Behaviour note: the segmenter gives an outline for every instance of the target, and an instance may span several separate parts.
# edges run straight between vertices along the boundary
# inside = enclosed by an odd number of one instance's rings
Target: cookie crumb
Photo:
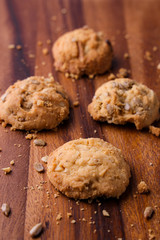
[[[158,47],[157,46],[153,46],[153,50],[155,53],[158,49]]]
[[[157,70],[160,70],[160,62],[157,66]]]
[[[44,168],[42,164],[37,162],[34,164],[34,169],[38,172],[43,172],[44,170]]]
[[[8,49],[15,49],[15,44],[9,44],[8,47]]]
[[[0,152],[2,152],[2,148],[0,148]]]
[[[16,45],[16,49],[18,50],[21,50],[22,48],[22,46],[20,45]]]
[[[153,166],[153,163],[151,161],[149,165],[152,166]]]
[[[2,169],[4,172],[4,174],[8,174],[13,170],[9,167],[5,167],[7,168],[2,168]]]
[[[38,46],[42,46],[43,44],[43,42],[42,41],[38,41],[37,44]]]
[[[144,211],[144,216],[146,219],[151,218],[154,212],[154,209],[151,207],[146,207]]]
[[[129,70],[128,70],[124,68],[120,68],[118,73],[117,76],[119,78],[128,78],[129,76]]]
[[[54,198],[57,198],[61,195],[59,193],[55,193],[54,196]]]
[[[73,104],[74,107],[78,107],[79,105],[79,101],[77,100],[78,101],[74,101]]]
[[[84,218],[82,218],[82,221],[84,222],[88,221]]]
[[[35,58],[35,55],[30,53],[29,55],[28,53],[28,57],[31,58]]]
[[[149,236],[149,240],[154,240],[155,238],[155,234],[154,234],[152,229],[148,229]]]
[[[34,145],[37,146],[45,146],[46,144],[46,142],[41,139],[35,139],[34,141]]]
[[[137,185],[138,191],[140,194],[144,193],[148,193],[149,191],[148,185],[143,181],[142,181]]]
[[[15,164],[14,160],[11,160],[10,163],[10,165],[14,165]]]
[[[108,217],[110,217],[109,213],[104,209],[103,211],[102,209],[102,212],[103,216]]]
[[[48,55],[49,52],[47,48],[43,48],[42,51],[42,52],[44,55]]]
[[[124,53],[124,59],[128,59],[129,58],[129,54],[128,53]]]
[[[160,128],[156,127],[150,125],[149,128],[149,132],[158,137],[160,136]]]
[[[71,223],[74,224],[76,223],[76,220],[72,219],[74,220],[71,220]]]
[[[59,213],[56,218],[56,221],[60,221],[62,219],[62,215],[63,214]]]
[[[144,57],[146,60],[151,61],[152,60],[152,56],[150,52],[148,51],[146,51]]]
[[[49,45],[52,43],[50,39],[47,39],[46,43]]]
[[[42,157],[41,160],[42,161],[45,163],[49,162],[48,161],[49,156],[45,155],[47,156]]]
[[[35,134],[28,134],[24,137],[28,140],[34,139],[38,136]]]
[[[52,16],[51,19],[52,21],[56,21],[57,20],[57,16]]]
[[[72,217],[72,214],[68,212],[67,211],[67,216],[68,218]]]
[[[91,73],[89,76],[89,79],[93,79],[94,77],[93,73],[92,75]]]
[[[67,13],[67,9],[63,8],[62,7],[61,12],[62,14],[66,14]]]
[[[31,229],[29,233],[31,237],[35,237],[39,235],[42,231],[42,227],[43,229],[42,224],[43,223],[39,223],[37,224]]]
[[[11,209],[10,207],[7,203],[3,203],[1,209],[4,215],[8,217],[11,211]]]
[[[93,231],[94,235],[97,231],[95,228]]]
[[[113,80],[117,77],[112,73],[110,73],[108,77],[108,80]]]

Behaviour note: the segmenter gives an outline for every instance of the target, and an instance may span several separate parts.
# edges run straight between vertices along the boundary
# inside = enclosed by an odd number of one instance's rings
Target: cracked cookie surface
[[[63,145],[52,152],[49,156],[47,167],[47,172],[49,179],[55,188],[59,190],[67,196],[73,198],[78,199],[82,199],[93,198],[102,196],[109,197],[114,197],[118,198],[126,189],[129,183],[130,174],[130,170],[129,166],[124,159],[120,149],[117,148],[101,139],[97,138],[90,138],[86,139],[79,139],[67,142]]]
[[[67,95],[61,85],[55,82],[53,78],[46,78],[42,77],[34,76],[21,81],[18,81],[7,89],[5,93],[1,96],[0,101],[0,119],[4,126],[8,124],[12,125],[12,129],[37,130],[48,129],[52,129],[59,125],[62,121],[68,117],[69,111],[69,104]]]
[[[83,75],[92,75],[101,74],[108,70],[111,66],[112,59],[113,57],[113,53],[112,48],[110,42],[105,40],[101,32],[96,33],[92,29],[85,27],[87,28],[81,28],[67,33],[63,35],[54,43],[52,51],[55,61],[54,65],[56,69],[60,71],[68,74],[69,76],[77,78]]]
[[[120,124],[124,124],[128,122],[134,123],[137,129],[139,130],[145,127],[147,127],[155,121],[159,119],[159,101],[154,91],[148,88],[148,87],[131,79],[122,78],[116,79],[105,83],[96,90],[95,95],[92,100],[88,107],[88,111],[94,120],[102,121],[106,121],[109,123]]]

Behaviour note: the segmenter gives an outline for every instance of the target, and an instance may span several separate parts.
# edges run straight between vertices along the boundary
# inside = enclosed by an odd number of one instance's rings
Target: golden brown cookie
[[[109,143],[101,139],[97,138],[89,138],[87,139],[79,139],[67,142],[63,145],[50,154],[48,159],[47,172],[49,179],[55,188],[59,190],[67,196],[73,198],[78,199],[82,199],[93,198],[101,196],[110,197],[114,197],[118,198],[126,189],[129,183],[130,174],[130,170],[129,166],[124,159],[121,151]]]
[[[8,88],[5,93],[1,96],[0,101],[0,119],[3,125],[11,124],[13,129],[36,130],[48,129],[52,129],[59,125],[62,121],[68,117],[69,111],[69,105],[68,98],[62,86],[56,82],[55,82],[53,78],[47,78],[35,76],[36,77],[30,77],[22,81],[18,81],[13,85]]]
[[[106,121],[109,123],[120,124],[124,124],[128,122],[134,123],[137,129],[139,130],[145,127],[147,127],[155,121],[159,119],[159,101],[154,91],[148,88],[148,87],[133,80],[124,78],[116,79],[114,81],[110,81],[105,83],[97,89],[91,103],[88,107],[88,110],[94,120],[102,121]]]
[[[105,40],[101,32],[96,33],[95,31],[87,27],[84,27],[67,33],[63,35],[54,43],[53,48],[53,54],[55,61],[54,65],[56,69],[67,74],[65,75],[77,78],[83,75],[93,76],[97,74],[101,74],[108,70],[111,66],[113,55],[112,47],[110,42]]]

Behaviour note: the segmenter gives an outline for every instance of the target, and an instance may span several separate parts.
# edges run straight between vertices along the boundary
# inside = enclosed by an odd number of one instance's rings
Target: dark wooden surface
[[[95,122],[91,119],[87,111],[87,107],[91,100],[96,88],[107,80],[107,74],[91,80],[83,78],[75,82],[65,78],[63,74],[56,73],[53,67],[53,61],[51,51],[51,46],[46,43],[47,39],[51,39],[52,43],[62,34],[68,31],[82,26],[86,24],[98,31],[103,31],[107,39],[109,38],[113,44],[115,56],[114,58],[112,72],[116,73],[121,66],[131,70],[131,77],[155,90],[160,99],[160,79],[156,67],[160,60],[160,19],[159,15],[160,1],[156,0],[73,0],[0,0],[0,83],[1,95],[7,87],[18,79],[23,79],[32,75],[42,75],[47,76],[51,72],[65,88],[72,102],[78,98],[80,103],[80,107],[72,109],[69,120],[59,127],[57,132],[49,131],[38,133],[39,137],[47,141],[47,146],[43,148],[35,147],[31,141],[25,139],[25,133],[20,131],[12,132],[8,128],[4,129],[0,125],[0,146],[3,150],[0,154],[0,168],[9,166],[9,162],[14,158],[15,164],[12,168],[12,173],[6,176],[0,170],[0,205],[5,202],[9,203],[11,207],[11,214],[8,219],[0,212],[0,240],[15,240],[30,239],[29,232],[32,226],[41,221],[44,227],[44,231],[39,239],[72,240],[81,240],[98,239],[106,240],[122,238],[128,240],[149,239],[149,229],[153,229],[156,239],[160,239],[160,211],[159,207],[160,197],[160,140],[146,131],[137,131],[132,125],[118,126]],[[132,177],[126,192],[118,199],[100,200],[101,206],[96,202],[89,204],[85,201],[80,202],[78,206],[74,200],[70,200],[61,194],[58,198],[54,198],[55,190],[48,181],[46,173],[38,174],[33,167],[34,162],[40,161],[41,157],[48,154],[65,142],[80,137],[100,137],[120,148],[131,167]],[[150,195],[137,195],[137,185],[141,180],[145,180],[151,190]],[[143,213],[146,206],[151,206],[156,210],[151,220],[144,219]],[[22,44],[22,50],[8,49],[8,44]],[[152,55],[152,61],[147,61],[144,57],[146,51],[150,51]],[[56,217],[58,213],[62,213],[62,220],[56,225]],[[45,56],[41,53],[44,47],[49,48],[49,55]],[[102,214],[103,208],[109,212],[110,217],[106,218]],[[47,181],[39,191],[38,187],[41,181]],[[123,56],[125,52],[129,53],[130,57],[127,61]],[[71,212],[73,217],[68,220],[66,212]],[[38,41],[44,42],[42,47],[37,46]],[[62,14],[63,7],[67,10],[67,14]],[[157,52],[152,51],[154,46],[158,47]],[[29,58],[29,54],[35,54],[35,58]],[[73,219],[77,220],[75,224],[69,223]],[[50,191],[50,198],[47,198],[47,191]],[[22,144],[19,148],[13,144]],[[86,222],[81,221],[82,217],[86,219]],[[95,224],[89,224],[90,221],[95,221]],[[55,15],[57,20],[52,20]],[[28,187],[27,191],[23,187]]]

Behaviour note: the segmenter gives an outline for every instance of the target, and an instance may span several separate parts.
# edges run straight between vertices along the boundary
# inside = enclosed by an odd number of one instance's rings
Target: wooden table
[[[64,86],[72,102],[78,98],[80,103],[79,107],[71,109],[69,120],[59,127],[57,132],[51,131],[40,132],[37,136],[47,142],[47,146],[43,148],[35,147],[31,141],[25,139],[25,132],[19,131],[11,132],[9,126],[5,129],[0,126],[0,146],[3,150],[0,154],[0,168],[9,166],[10,161],[14,158],[15,164],[12,168],[12,173],[7,175],[0,171],[0,205],[5,202],[9,203],[11,207],[11,215],[7,218],[0,211],[0,240],[13,240],[30,239],[29,232],[32,226],[41,221],[45,229],[39,239],[72,240],[83,240],[98,239],[107,240],[120,238],[130,240],[149,239],[151,228],[157,239],[160,239],[160,211],[159,207],[160,197],[160,139],[150,134],[147,130],[137,131],[133,125],[117,126],[96,122],[92,120],[87,111],[87,107],[91,100],[96,88],[107,80],[107,75],[96,77],[92,80],[83,78],[74,82],[70,79],[66,79],[63,74],[55,72],[51,50],[51,45],[47,43],[48,38],[53,42],[62,34],[68,31],[82,26],[86,24],[98,31],[104,31],[106,39],[110,39],[113,45],[115,54],[112,71],[115,75],[119,68],[123,67],[131,70],[131,77],[155,90],[160,98],[160,77],[157,70],[157,65],[160,61],[159,55],[160,51],[160,1],[156,0],[71,0],[0,0],[0,29],[1,33],[0,42],[0,81],[1,95],[7,87],[18,79],[23,79],[32,75],[42,75],[47,76],[50,72]],[[119,200],[113,199],[104,200],[100,198],[100,203],[94,202],[90,204],[86,201],[77,202],[61,195],[55,199],[55,190],[48,180],[46,172],[42,174],[37,173],[33,167],[34,162],[40,161],[41,157],[48,154],[67,141],[81,137],[100,137],[121,149],[131,168],[132,176],[129,187]],[[137,194],[137,184],[143,179],[150,187],[150,194],[146,195]],[[150,220],[146,220],[143,215],[146,206],[152,206],[156,212]],[[9,44],[22,45],[22,50],[8,49]],[[144,58],[146,50],[151,53],[151,62]],[[58,226],[56,222],[57,213],[62,213],[62,218]],[[110,217],[103,217],[102,212],[103,208],[109,212]],[[42,54],[42,49],[48,47],[49,55]],[[72,212],[72,217],[68,220],[66,212]],[[130,59],[124,59],[124,53],[129,53]],[[37,41],[42,41],[44,46],[38,46]],[[77,220],[75,224],[70,223],[73,219]],[[158,47],[157,51],[152,50],[154,46]],[[82,221],[83,217],[87,221]]]

